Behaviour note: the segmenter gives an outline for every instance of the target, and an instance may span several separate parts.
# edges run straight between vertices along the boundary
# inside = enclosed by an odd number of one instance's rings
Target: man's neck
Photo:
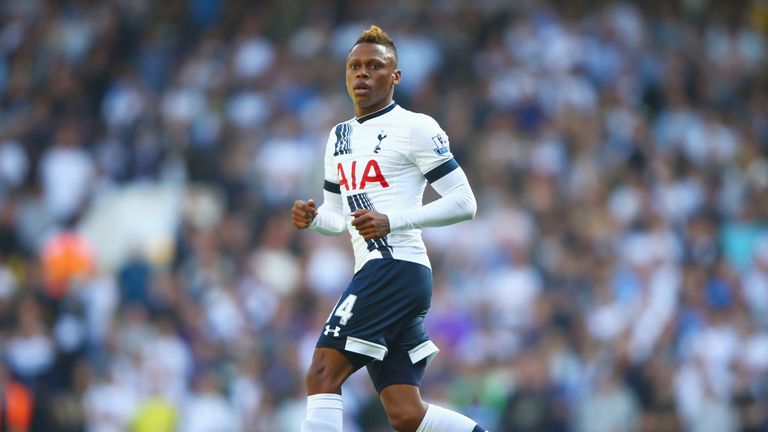
[[[394,100],[390,99],[387,103],[380,108],[367,112],[363,113],[359,113],[358,110],[355,110],[355,117],[358,121],[359,120],[366,118],[369,116],[373,115],[389,108],[394,104]]]

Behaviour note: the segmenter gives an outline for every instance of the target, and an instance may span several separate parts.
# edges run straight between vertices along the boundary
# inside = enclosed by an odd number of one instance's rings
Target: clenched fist
[[[316,216],[317,212],[316,204],[313,198],[306,201],[299,200],[295,201],[291,211],[291,219],[292,223],[296,228],[303,229],[308,228]]]
[[[372,240],[384,237],[390,233],[390,228],[389,219],[387,215],[370,210],[364,209],[358,209],[351,214],[354,218],[351,223],[357,230],[360,235],[366,240]]]

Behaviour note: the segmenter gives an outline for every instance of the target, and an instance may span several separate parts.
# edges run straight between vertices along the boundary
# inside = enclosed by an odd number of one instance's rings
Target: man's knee
[[[428,405],[422,401],[418,387],[406,384],[387,385],[381,392],[380,397],[383,405],[391,425],[397,432],[415,432],[420,425],[427,411]]]
[[[399,405],[387,411],[388,420],[393,429],[399,432],[415,432],[421,424],[425,413],[423,407],[420,405]]]
[[[333,393],[340,394],[341,386],[344,382],[354,370],[352,366],[340,352],[332,350],[317,349],[313,357],[312,362],[305,376],[305,382],[308,394]]]
[[[332,368],[323,361],[317,362],[313,362],[305,376],[305,381],[309,394],[326,393],[337,393],[344,381],[339,375],[338,373],[333,373]]]

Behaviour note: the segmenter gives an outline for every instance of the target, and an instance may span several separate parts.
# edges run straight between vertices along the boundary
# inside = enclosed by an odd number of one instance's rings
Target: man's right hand
[[[293,224],[296,228],[303,229],[308,228],[316,216],[317,212],[316,204],[313,198],[306,201],[299,200],[295,201],[291,211],[291,219]]]

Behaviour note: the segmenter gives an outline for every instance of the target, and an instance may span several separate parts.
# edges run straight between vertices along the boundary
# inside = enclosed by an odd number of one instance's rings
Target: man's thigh
[[[377,392],[381,393],[388,386],[399,384],[405,384],[420,387],[428,363],[438,352],[437,347],[431,342],[424,326],[424,315],[415,316],[395,337],[387,343],[390,349],[386,357],[380,361],[373,361],[367,364],[367,370]]]

